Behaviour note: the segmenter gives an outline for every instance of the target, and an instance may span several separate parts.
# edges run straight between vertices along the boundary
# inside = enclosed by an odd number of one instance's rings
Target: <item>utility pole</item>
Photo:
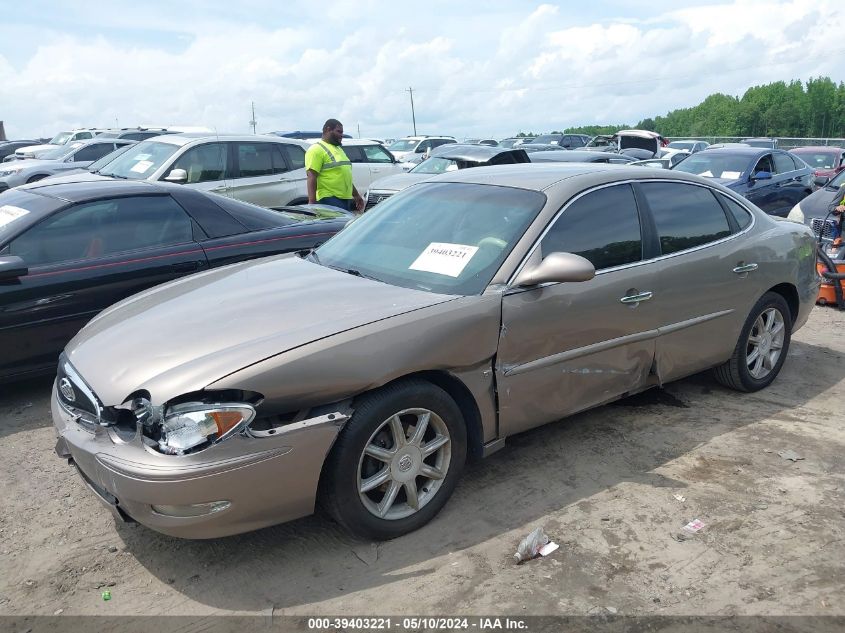
[[[252,115],[252,119],[249,121],[249,125],[252,126],[253,130],[253,134],[256,134],[256,124],[257,124],[255,115],[254,102],[251,102]]]
[[[360,127],[360,123],[358,123],[357,126],[358,137],[360,140],[361,136]]]
[[[409,87],[406,91],[410,93],[410,99],[412,114],[413,128],[415,137],[417,134],[415,119],[415,115],[413,97],[413,88]]]

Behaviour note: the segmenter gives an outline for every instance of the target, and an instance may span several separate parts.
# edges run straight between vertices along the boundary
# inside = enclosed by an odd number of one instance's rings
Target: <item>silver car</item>
[[[24,159],[0,165],[0,192],[10,188],[40,180],[47,177],[87,167],[99,159],[126,145],[132,145],[136,141],[115,139],[95,140],[73,143],[58,147],[45,153],[40,159]]]
[[[805,323],[819,288],[812,233],[806,226],[772,219],[732,191],[703,178],[675,172],[606,165],[523,165],[457,170],[407,188],[363,216],[308,256],[284,256],[237,264],[184,278],[131,297],[96,316],[68,345],[60,363],[52,401],[58,454],[71,460],[90,487],[117,516],[174,536],[204,538],[247,531],[310,514],[318,500],[340,524],[363,536],[387,540],[421,527],[435,516],[453,492],[467,459],[490,455],[511,435],[711,367],[720,383],[742,391],[761,390],[775,379],[786,358],[792,332]]]
[[[307,203],[305,152],[311,145],[302,141],[274,136],[254,135],[210,135],[206,133],[167,134],[142,141],[95,173],[83,177],[88,180],[101,180],[107,177],[136,180],[162,181],[174,183],[271,208]]]

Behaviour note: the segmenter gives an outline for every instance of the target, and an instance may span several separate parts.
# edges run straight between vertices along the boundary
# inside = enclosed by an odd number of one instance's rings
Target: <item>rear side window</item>
[[[639,185],[650,207],[659,237],[662,254],[669,254],[695,247],[724,238],[732,234],[724,211],[711,191],[706,188],[682,183],[646,182]]]
[[[304,169],[305,165],[305,151],[300,147],[296,145],[283,144],[281,146],[288,160],[291,170]]]
[[[638,211],[631,185],[617,185],[588,193],[577,200],[564,210],[540,243],[543,258],[553,252],[567,252],[577,254],[589,260],[597,270],[640,261],[642,257],[642,244]]]
[[[780,174],[790,172],[795,170],[795,164],[789,155],[785,153],[775,153],[773,156],[776,173]]]
[[[735,219],[741,231],[751,224],[752,218],[750,212],[749,212],[734,201],[726,196],[720,194],[718,195]]]
[[[273,165],[271,153],[272,147],[270,143],[237,143],[238,151],[239,177],[244,178],[251,177],[255,177],[273,174]]]

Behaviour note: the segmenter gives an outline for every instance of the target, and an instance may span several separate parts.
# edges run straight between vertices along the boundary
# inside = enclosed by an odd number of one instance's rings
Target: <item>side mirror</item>
[[[187,182],[187,171],[183,169],[173,169],[164,179],[165,181],[174,183],[183,184]]]
[[[767,171],[761,171],[751,175],[751,180],[768,180],[772,179],[772,173]]]
[[[6,280],[15,279],[25,275],[28,273],[28,268],[23,259],[17,256],[2,256],[0,259],[0,280]]]
[[[584,257],[570,253],[555,252],[549,254],[536,266],[524,269],[519,274],[514,282],[514,286],[533,286],[545,283],[556,282],[579,282],[591,280],[595,275],[595,269],[592,263]]]
[[[827,185],[830,181],[830,177],[824,176],[818,176],[813,180],[814,184],[818,187],[823,187]]]

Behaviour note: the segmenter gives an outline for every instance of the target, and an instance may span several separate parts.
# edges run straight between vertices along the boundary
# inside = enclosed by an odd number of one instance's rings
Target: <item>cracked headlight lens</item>
[[[255,409],[247,404],[219,404],[188,403],[172,407],[166,413],[162,422],[159,447],[162,452],[169,454],[184,454],[184,452],[207,443],[214,444],[226,439],[245,427],[256,415]]]

